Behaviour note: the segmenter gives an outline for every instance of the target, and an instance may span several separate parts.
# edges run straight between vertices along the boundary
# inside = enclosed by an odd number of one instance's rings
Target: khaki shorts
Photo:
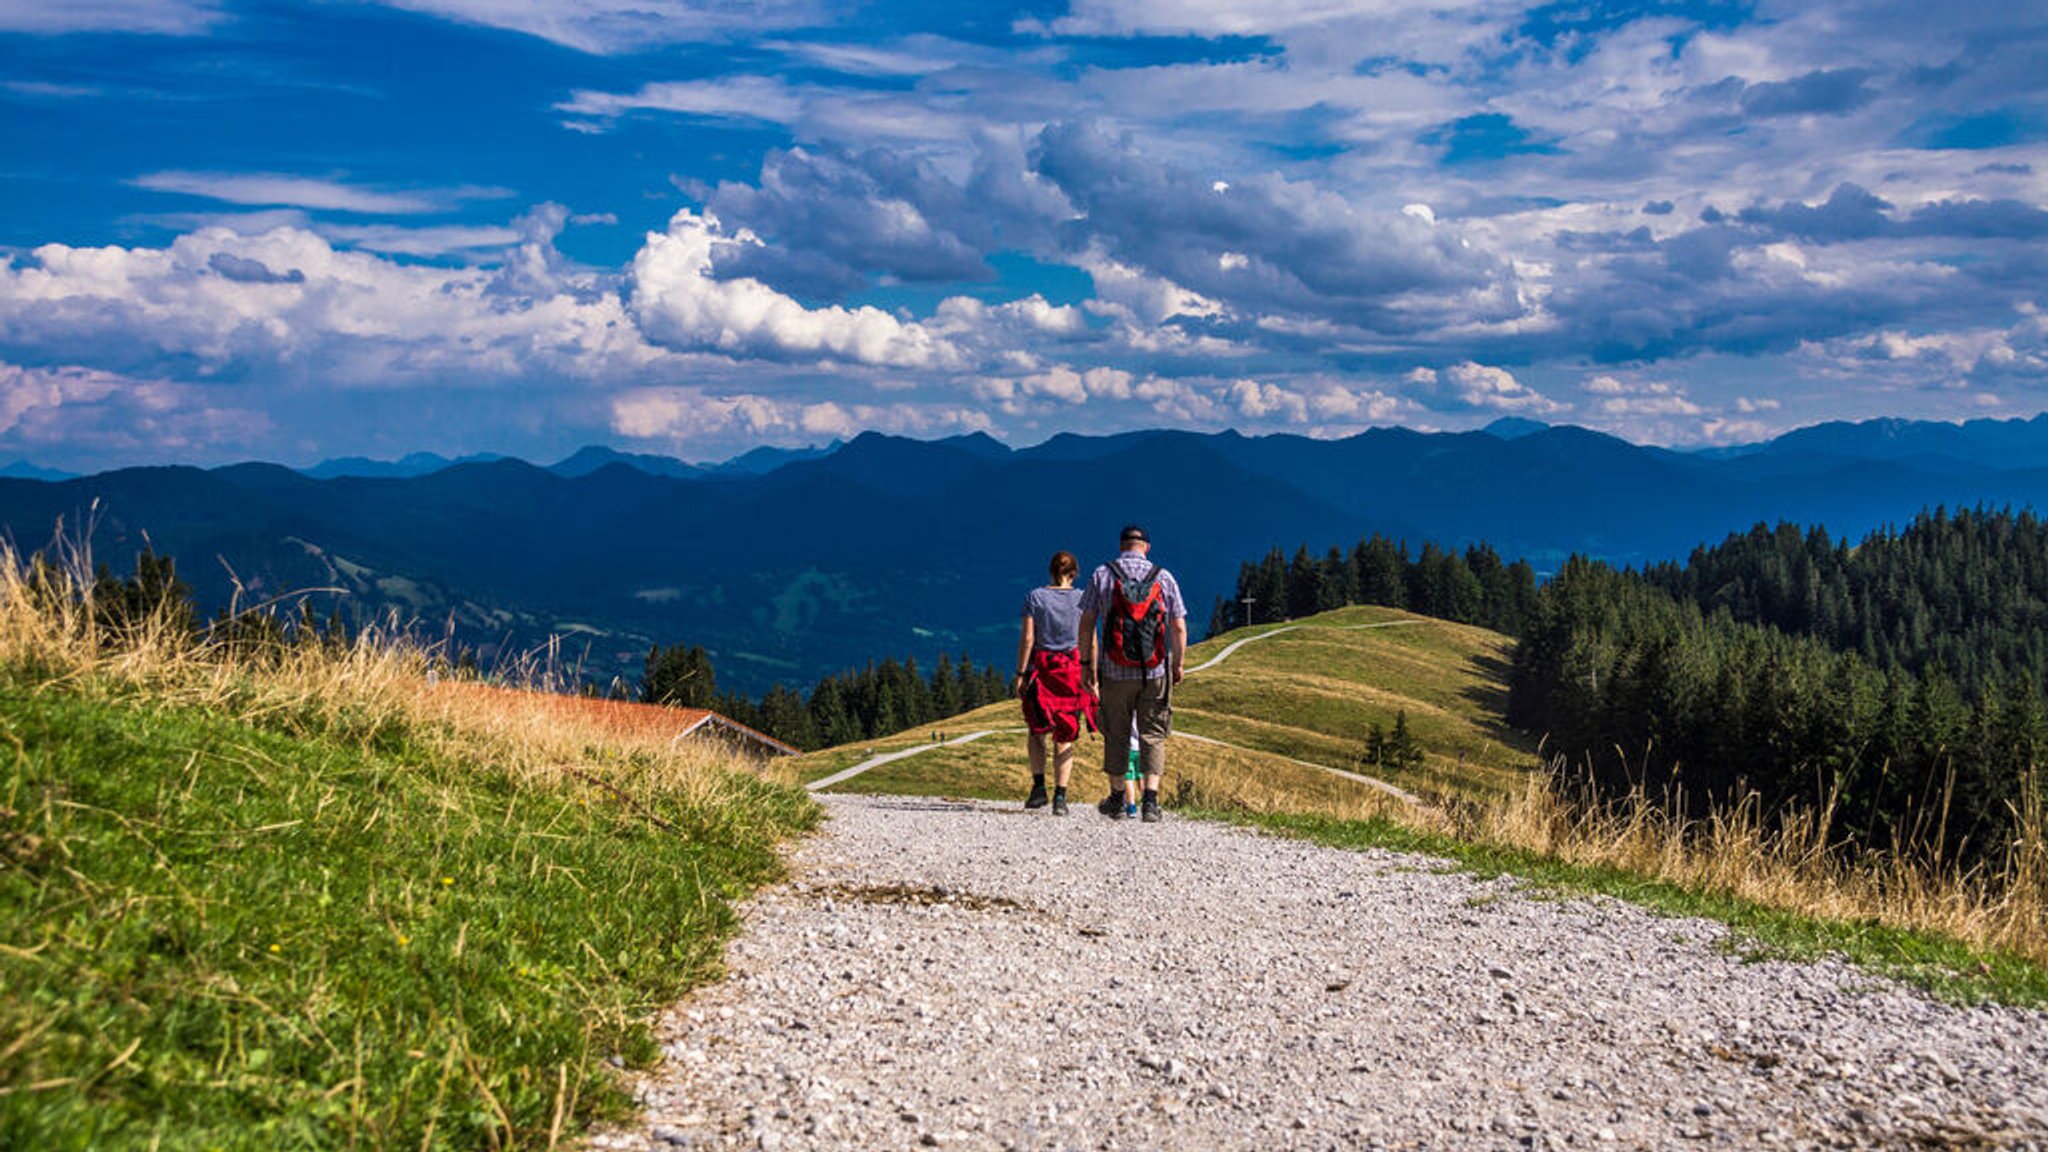
[[[1123,779],[1127,767],[1130,735],[1134,726],[1140,742],[1141,769],[1148,777],[1163,774],[1166,741],[1171,737],[1171,685],[1167,675],[1141,681],[1128,681],[1103,678],[1099,681],[1105,774],[1114,779]]]

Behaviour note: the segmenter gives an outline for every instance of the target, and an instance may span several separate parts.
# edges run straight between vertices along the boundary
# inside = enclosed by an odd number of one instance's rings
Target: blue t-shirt
[[[1033,621],[1034,648],[1052,651],[1071,651],[1078,647],[1081,589],[1043,586],[1030,591],[1025,600],[1022,615]]]

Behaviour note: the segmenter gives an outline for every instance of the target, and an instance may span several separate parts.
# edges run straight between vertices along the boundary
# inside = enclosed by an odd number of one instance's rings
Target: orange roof
[[[797,755],[801,750],[708,709],[688,708],[516,689],[475,682],[449,680],[435,686],[440,689],[501,696],[506,702],[600,724],[621,735],[657,739],[680,739],[708,726],[757,743],[775,755]]]

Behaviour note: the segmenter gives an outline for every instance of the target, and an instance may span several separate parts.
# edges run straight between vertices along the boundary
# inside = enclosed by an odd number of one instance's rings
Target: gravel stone
[[[893,797],[827,796],[828,826],[792,852],[792,880],[756,896],[726,957],[729,975],[657,1021],[665,1059],[636,1084],[646,1114],[631,1128],[598,1134],[593,1147],[669,1152],[673,1147],[815,1149],[933,1146],[1026,1150],[1084,1148],[2048,1148],[2048,1014],[1992,1006],[1954,1007],[1842,963],[1747,962],[1722,950],[1723,925],[1658,916],[1612,899],[1527,899],[1512,878],[1474,879],[1429,858],[1382,851],[1344,852],[1199,821],[1052,820],[1011,806]]]

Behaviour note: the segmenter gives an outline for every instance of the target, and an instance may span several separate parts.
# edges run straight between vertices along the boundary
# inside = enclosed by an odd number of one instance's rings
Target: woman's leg
[[[1055,782],[1057,787],[1063,789],[1068,787],[1072,765],[1074,746],[1073,742],[1057,743],[1054,752]]]
[[[1045,776],[1047,755],[1046,748],[1047,736],[1043,733],[1029,733],[1027,747],[1031,773],[1035,778]],[[1063,768],[1061,779],[1062,784],[1065,778]]]

